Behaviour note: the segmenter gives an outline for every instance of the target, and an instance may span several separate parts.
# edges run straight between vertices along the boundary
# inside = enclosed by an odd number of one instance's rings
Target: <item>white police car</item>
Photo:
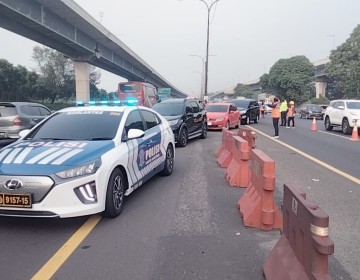
[[[0,215],[8,216],[55,217],[61,218],[101,213],[107,217],[115,217],[120,214],[123,204],[123,199],[150,178],[158,173],[169,175],[173,172],[175,150],[174,135],[166,120],[156,112],[146,107],[115,107],[97,106],[95,107],[76,107],[64,109],[54,113],[31,130],[22,132],[22,138],[0,150]]]

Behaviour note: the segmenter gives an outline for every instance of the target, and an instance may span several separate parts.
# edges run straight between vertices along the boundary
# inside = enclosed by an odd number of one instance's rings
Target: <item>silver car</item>
[[[15,138],[19,138],[19,132],[25,129],[29,129],[48,116],[51,115],[51,111],[45,106],[41,104],[36,103],[24,102],[0,102],[0,139]]]

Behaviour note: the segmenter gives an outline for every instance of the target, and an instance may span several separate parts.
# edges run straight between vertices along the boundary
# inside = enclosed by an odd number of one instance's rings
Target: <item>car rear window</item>
[[[31,116],[39,116],[41,115],[39,110],[37,106],[28,105],[24,105],[20,107],[21,112],[24,114]]]
[[[12,116],[17,115],[17,112],[16,107],[12,106],[0,106],[0,117],[8,117]]]
[[[228,111],[228,107],[230,106],[227,105],[208,105],[207,107],[207,111],[210,112],[226,112]]]
[[[184,103],[173,102],[171,103],[167,103],[163,102],[165,103],[158,103],[156,104],[151,108],[163,116],[173,116],[182,115],[184,110]]]

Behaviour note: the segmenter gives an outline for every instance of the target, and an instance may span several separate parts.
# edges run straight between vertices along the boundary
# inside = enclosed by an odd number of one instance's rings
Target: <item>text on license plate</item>
[[[0,207],[13,207],[30,208],[32,207],[32,203],[31,194],[16,194],[0,193]]]

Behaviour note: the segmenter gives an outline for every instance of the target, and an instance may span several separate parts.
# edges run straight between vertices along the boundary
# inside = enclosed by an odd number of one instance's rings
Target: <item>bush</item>
[[[330,100],[325,97],[321,96],[319,98],[315,98],[317,97],[311,99],[310,102],[312,104],[329,104]]]

